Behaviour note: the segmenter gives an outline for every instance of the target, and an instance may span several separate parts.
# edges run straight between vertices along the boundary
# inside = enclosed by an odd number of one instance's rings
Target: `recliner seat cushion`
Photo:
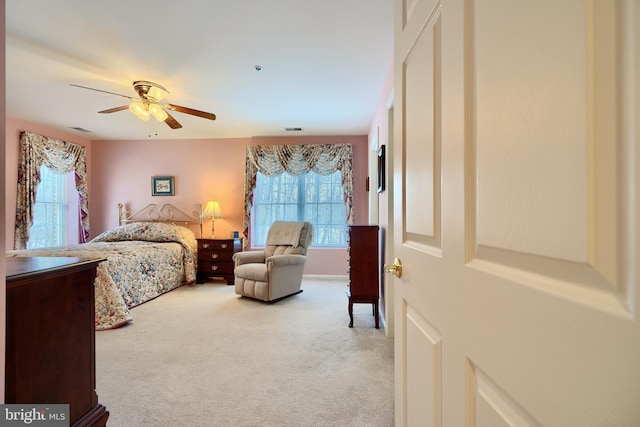
[[[268,272],[266,264],[252,263],[241,265],[235,268],[235,276],[256,281],[263,282],[268,282]]]

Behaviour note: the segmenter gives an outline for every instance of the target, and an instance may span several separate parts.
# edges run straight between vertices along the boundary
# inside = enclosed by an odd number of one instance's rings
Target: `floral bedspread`
[[[197,243],[194,233],[187,228],[165,223],[132,223],[106,231],[87,243],[62,247],[8,251],[6,256],[50,256],[92,258],[103,258],[107,260],[98,264],[95,282],[95,330],[114,329],[133,320],[129,309],[182,285],[196,280]]]

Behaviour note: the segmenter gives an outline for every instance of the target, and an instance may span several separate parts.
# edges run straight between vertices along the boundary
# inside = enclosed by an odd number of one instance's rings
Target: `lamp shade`
[[[203,217],[208,218],[223,218],[223,215],[219,202],[215,201],[208,201],[204,211],[203,213]]]

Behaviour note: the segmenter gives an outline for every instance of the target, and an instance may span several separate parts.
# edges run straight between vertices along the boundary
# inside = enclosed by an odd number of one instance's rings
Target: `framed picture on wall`
[[[385,185],[385,181],[386,177],[385,170],[386,164],[385,145],[382,145],[378,151],[377,178],[378,186],[377,190],[379,194],[384,191],[386,186]]]
[[[174,176],[153,176],[152,179],[152,196],[174,196]]]

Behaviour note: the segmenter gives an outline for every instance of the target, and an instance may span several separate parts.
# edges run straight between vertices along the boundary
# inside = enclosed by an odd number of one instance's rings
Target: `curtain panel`
[[[262,146],[258,145],[246,147],[245,186],[244,236],[248,236],[251,209],[253,205],[253,195],[256,185],[256,178],[258,171],[267,176],[275,176],[285,172],[295,176],[300,176],[312,171],[322,175],[329,175],[337,171],[341,172],[342,185],[344,190],[344,198],[347,214],[347,224],[353,224],[353,184],[352,161],[352,144],[315,144],[313,145],[278,145]]]
[[[76,188],[79,194],[80,228],[80,243],[87,242],[89,235],[89,225],[88,196],[85,147],[79,145],[24,131],[20,136],[20,149],[19,154],[15,236],[14,249],[25,249],[29,236],[29,230],[33,223],[33,212],[35,204],[36,192],[41,181],[40,169],[43,164],[57,173],[64,174],[75,171]]]

